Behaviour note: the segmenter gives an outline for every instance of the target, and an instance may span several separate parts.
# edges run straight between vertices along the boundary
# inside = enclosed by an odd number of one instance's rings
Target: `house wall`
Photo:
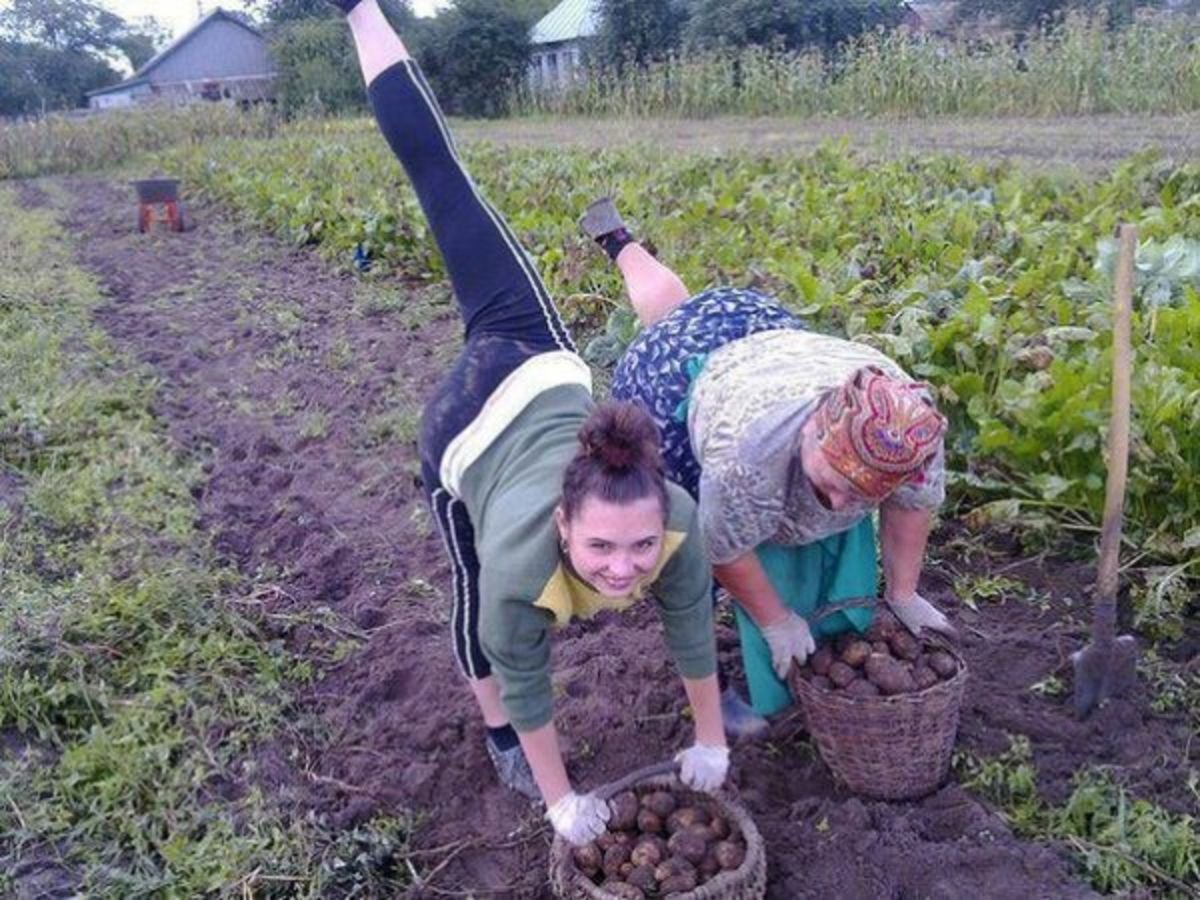
[[[88,103],[88,108],[94,110],[100,110],[130,107],[151,96],[151,91],[148,85],[140,84],[128,88],[91,96]]]
[[[579,69],[582,63],[582,49],[578,40],[553,44],[541,45],[535,48],[532,54],[529,72],[529,83],[533,88],[551,90],[569,84],[579,76]]]

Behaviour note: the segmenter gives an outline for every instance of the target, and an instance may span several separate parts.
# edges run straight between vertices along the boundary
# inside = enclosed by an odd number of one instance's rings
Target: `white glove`
[[[714,793],[724,783],[729,767],[729,750],[727,746],[718,746],[696,743],[691,747],[678,753],[674,758],[681,768],[680,777],[683,783],[694,790],[707,793]]]
[[[885,600],[888,606],[906,628],[916,637],[920,637],[923,629],[939,632],[951,638],[957,637],[957,631],[944,615],[920,595],[914,592],[909,598],[902,600],[895,598]]]
[[[771,652],[773,669],[780,680],[786,679],[793,658],[802,666],[810,653],[815,652],[815,641],[805,620],[789,610],[786,618],[775,624],[761,629],[763,636],[767,642]]]
[[[605,826],[611,816],[611,810],[607,803],[590,793],[582,795],[570,791],[548,808],[546,816],[552,824],[556,832],[572,845],[581,846],[593,841],[605,831]]]

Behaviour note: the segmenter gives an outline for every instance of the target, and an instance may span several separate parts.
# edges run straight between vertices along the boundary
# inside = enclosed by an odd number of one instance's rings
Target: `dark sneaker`
[[[594,202],[588,206],[580,220],[580,227],[587,236],[593,239],[597,239],[626,227],[611,198],[605,197]]]
[[[733,687],[728,687],[721,693],[721,709],[725,732],[730,739],[754,739],[764,734],[769,726],[767,720],[756,713],[746,701],[742,699]]]
[[[541,795],[521,746],[518,744],[507,750],[502,751],[497,749],[491,740],[484,739],[488,754],[495,768],[500,781],[508,788],[534,801],[541,801]]]

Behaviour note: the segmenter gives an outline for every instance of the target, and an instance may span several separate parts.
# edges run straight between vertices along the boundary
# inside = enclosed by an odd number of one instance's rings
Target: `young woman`
[[[875,594],[877,557],[872,515],[878,509],[886,603],[910,630],[953,631],[944,616],[916,592],[933,511],[944,499],[943,435],[947,423],[936,409],[929,386],[913,380],[891,360],[869,346],[808,331],[802,322],[769,298],[752,291],[718,288],[691,297],[683,282],[632,238],[610,200],[593,203],[580,222],[620,269],[643,330],[618,364],[613,383],[613,398],[636,402],[652,414],[661,431],[668,476],[698,498],[701,524],[717,581],[734,597],[754,712],[766,716],[791,703],[783,681],[794,658],[802,664],[815,645],[814,635],[867,627],[870,615],[865,609],[839,612],[812,626],[809,621],[818,607]],[[749,718],[727,689],[722,698],[725,720],[750,730]]]
[[[590,377],[542,283],[505,222],[485,200],[464,169],[427,83],[374,0],[336,0],[350,22],[369,96],[381,130],[409,175],[447,266],[466,329],[463,353],[425,408],[420,444],[423,479],[451,561],[454,578],[453,647],[487,725],[487,749],[505,785],[546,803],[555,830],[572,843],[585,843],[603,831],[609,806],[591,794],[576,794],[568,779],[552,720],[549,627],[604,609],[629,608],[651,585],[657,597],[665,636],[695,714],[696,742],[678,755],[683,780],[698,790],[716,790],[727,776],[728,754],[719,710],[709,572],[691,498],[665,482],[653,423],[633,405],[594,406],[590,394]]]

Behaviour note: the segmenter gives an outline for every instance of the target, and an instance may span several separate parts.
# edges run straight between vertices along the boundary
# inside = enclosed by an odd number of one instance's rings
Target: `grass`
[[[511,107],[522,115],[654,116],[703,117],[732,114],[758,116],[1054,116],[1114,113],[1175,114],[1200,109],[1200,45],[1196,44],[1197,21],[1179,18],[1110,30],[1101,18],[1074,17],[1055,29],[1030,37],[1019,50],[1012,38],[911,39],[900,30],[873,32],[843,48],[832,62],[816,51],[782,52],[760,47],[731,51],[684,52],[646,68],[616,72],[597,64],[563,90],[548,92],[522,87],[512,98]]]
[[[1131,799],[1124,789],[1100,772],[1079,773],[1072,794],[1060,808],[1044,803],[1037,791],[1037,775],[1028,738],[1014,737],[1007,752],[988,760],[961,753],[955,761],[963,785],[995,804],[1020,836],[1032,839],[1063,842],[1074,850],[1094,888],[1106,893],[1151,889],[1157,897],[1194,897],[1200,884],[1200,827],[1191,816],[1173,814],[1148,801]]]
[[[309,667],[260,634],[254,616],[239,601],[252,586],[215,563],[204,535],[194,529],[198,513],[189,491],[200,476],[195,462],[178,455],[149,409],[154,393],[151,377],[117,354],[89,317],[102,298],[96,284],[73,264],[70,238],[46,213],[21,210],[9,191],[0,189],[0,473],[6,486],[0,498],[0,737],[0,895],[28,891],[17,874],[23,863],[52,872],[59,888],[91,897],[254,895],[322,897],[389,893],[405,887],[407,872],[398,867],[414,823],[410,818],[376,819],[353,831],[337,833],[319,819],[290,819],[256,789],[247,764],[249,749],[281,727],[292,689],[309,674]]]

